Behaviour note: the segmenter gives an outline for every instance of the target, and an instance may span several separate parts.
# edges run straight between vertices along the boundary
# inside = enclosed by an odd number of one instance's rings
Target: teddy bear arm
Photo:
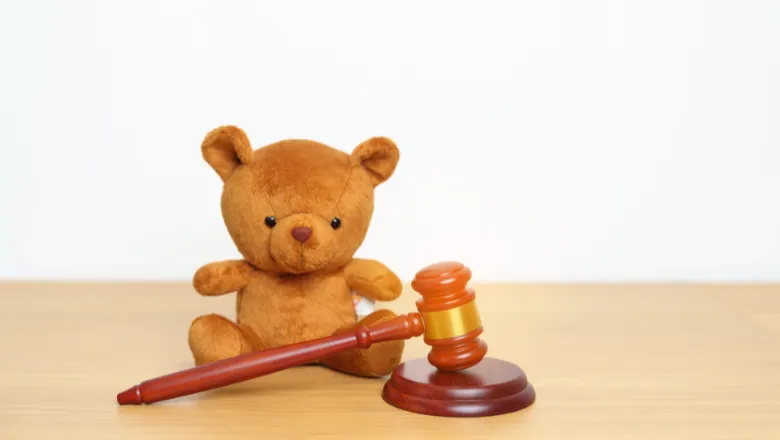
[[[207,264],[198,269],[193,278],[193,285],[196,291],[202,295],[209,296],[221,295],[237,291],[246,286],[255,270],[255,269],[243,260],[226,260]]]
[[[400,280],[397,275],[379,261],[363,259],[354,259],[345,269],[345,276],[348,287],[362,296],[377,301],[388,301],[393,300],[399,297],[402,291],[402,285]]]

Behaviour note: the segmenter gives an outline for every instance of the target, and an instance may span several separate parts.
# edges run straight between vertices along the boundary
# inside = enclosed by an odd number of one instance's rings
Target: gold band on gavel
[[[467,303],[452,309],[438,311],[426,312],[421,313],[425,328],[425,338],[433,340],[446,339],[452,338],[464,335],[481,327],[482,324],[474,301]]]

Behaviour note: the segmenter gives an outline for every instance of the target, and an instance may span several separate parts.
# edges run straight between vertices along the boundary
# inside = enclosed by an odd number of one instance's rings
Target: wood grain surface
[[[116,393],[146,379],[192,366],[186,332],[192,319],[209,311],[234,316],[233,295],[208,298],[198,296],[188,284],[106,284],[0,283],[3,307],[0,311],[0,439],[305,439],[425,439],[775,439],[780,438],[780,285],[474,285],[489,355],[521,365],[536,389],[537,401],[521,412],[487,418],[467,419],[441,418],[404,412],[389,405],[380,398],[384,380],[355,378],[317,367],[301,367],[220,389],[148,406],[117,406]],[[402,298],[388,307],[399,313],[413,312],[417,294],[408,286]],[[425,356],[431,348],[417,338],[407,342],[406,360]]]

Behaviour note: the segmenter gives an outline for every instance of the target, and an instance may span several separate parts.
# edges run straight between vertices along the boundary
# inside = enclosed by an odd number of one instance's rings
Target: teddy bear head
[[[334,270],[348,263],[361,245],[367,233],[374,208],[374,189],[392,175],[399,160],[399,149],[390,139],[383,137],[369,138],[347,153],[311,140],[284,140],[253,150],[246,133],[236,126],[221,126],[208,133],[201,145],[203,157],[223,181],[221,208],[225,225],[238,250],[249,263],[265,272],[277,274],[300,274]]]

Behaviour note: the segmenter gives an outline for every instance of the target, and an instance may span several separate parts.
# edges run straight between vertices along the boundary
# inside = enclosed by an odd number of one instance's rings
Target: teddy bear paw
[[[369,377],[380,377],[388,375],[400,364],[405,344],[403,340],[376,343],[365,349],[352,349],[337,354],[325,360],[324,364],[332,369],[355,375]],[[396,317],[396,314],[391,311],[382,309],[375,311],[360,321],[360,325],[372,326]]]
[[[189,345],[196,365],[200,365],[252,352],[252,345],[249,340],[240,327],[228,319],[217,314],[209,314],[195,319],[190,326],[188,337]]]

